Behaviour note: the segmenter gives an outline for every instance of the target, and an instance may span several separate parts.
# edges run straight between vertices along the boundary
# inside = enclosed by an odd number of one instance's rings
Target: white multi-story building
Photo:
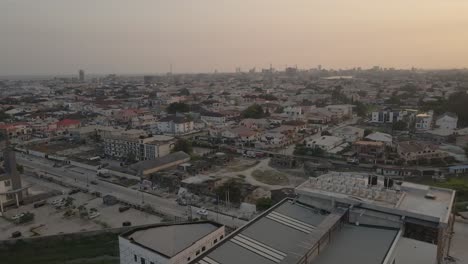
[[[205,122],[210,124],[221,125],[225,125],[226,121],[226,116],[223,114],[215,112],[208,112],[210,113],[205,113],[201,114],[201,120]]]
[[[161,133],[176,134],[184,134],[189,133],[194,131],[194,122],[185,117],[169,116],[164,118],[163,118],[158,121],[157,124],[158,131],[163,132]]]
[[[151,160],[169,154],[175,142],[174,138],[169,136],[157,135],[158,136],[146,137],[147,138],[142,137],[134,138],[130,137],[114,136],[104,138],[104,151],[106,155],[115,158],[127,158],[132,155],[137,160]]]
[[[304,115],[304,111],[303,111],[302,107],[298,106],[288,106],[282,111],[287,114],[288,118],[292,120],[302,119]]]
[[[415,129],[421,131],[429,130],[432,129],[433,125],[433,111],[430,111],[426,113],[421,113],[416,115],[415,124]]]
[[[194,259],[222,241],[225,235],[225,230],[224,226],[213,222],[206,221],[204,222],[186,223],[169,225],[157,225],[141,227],[127,232],[119,236],[120,264],[185,264],[190,262]]]
[[[440,129],[451,130],[455,130],[457,127],[458,120],[458,116],[456,114],[450,113],[444,113],[443,115],[436,119],[435,124],[436,127]]]

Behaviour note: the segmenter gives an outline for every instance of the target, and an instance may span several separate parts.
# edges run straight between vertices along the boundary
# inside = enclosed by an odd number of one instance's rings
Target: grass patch
[[[75,263],[100,264],[119,264],[119,253],[118,238],[117,234],[104,233],[98,235],[86,237],[60,237],[40,238],[37,240],[21,240],[13,245],[4,245],[0,246],[0,262],[7,264],[52,264]]]
[[[250,164],[242,164],[233,166],[229,166],[227,169],[227,171],[234,172],[239,172],[244,171],[257,165],[261,162],[257,160],[257,161],[254,162]]]
[[[287,176],[288,175],[283,174],[283,173],[272,170],[256,170],[252,172],[252,176],[258,181],[266,184],[273,185],[285,185],[289,184],[289,180]]]

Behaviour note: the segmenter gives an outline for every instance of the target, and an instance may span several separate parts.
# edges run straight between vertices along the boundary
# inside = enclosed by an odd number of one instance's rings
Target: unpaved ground
[[[268,190],[280,189],[287,187],[293,188],[304,181],[304,178],[291,175],[274,168],[269,165],[270,159],[268,158],[260,161],[239,161],[225,168],[215,172],[212,172],[206,176],[238,178],[243,178],[248,183],[255,186],[263,187]],[[252,175],[255,171],[257,175],[257,179]],[[269,171],[273,176],[266,176]],[[277,179],[279,175],[280,179]]]

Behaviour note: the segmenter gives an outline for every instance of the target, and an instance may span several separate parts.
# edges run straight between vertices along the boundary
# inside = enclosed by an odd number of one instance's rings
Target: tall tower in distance
[[[80,69],[79,72],[79,81],[82,81],[82,83],[85,79],[85,75],[84,70]]]

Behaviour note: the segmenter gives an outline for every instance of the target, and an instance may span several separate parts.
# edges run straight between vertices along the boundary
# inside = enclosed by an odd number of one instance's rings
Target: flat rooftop
[[[384,176],[364,173],[342,172],[331,172],[315,178],[311,178],[296,188],[296,192],[302,195],[308,195],[324,197],[331,199],[342,199],[352,203],[362,203],[382,208],[397,209],[404,215],[409,214],[409,216],[420,218],[430,221],[447,223],[451,210],[455,194],[453,190],[406,182],[402,182],[401,185],[395,183],[392,187],[385,187],[384,182]],[[376,185],[368,186],[368,176],[377,176],[378,180]]]
[[[347,224],[342,227],[341,231],[336,233],[332,238],[326,249],[311,262],[314,264],[325,264],[348,263],[373,263],[377,264],[383,262],[397,235],[399,230],[387,229],[372,227],[358,226]],[[411,262],[396,262],[399,263],[413,263]]]
[[[288,263],[297,263],[318,241],[322,236],[326,235],[330,228],[340,221],[346,210],[341,210],[330,213],[318,210],[318,209],[289,200],[285,200],[270,210],[266,212],[243,227],[234,232],[215,248],[209,251],[196,262],[202,264],[211,263],[234,264],[265,264]]]
[[[201,223],[191,223],[171,225],[161,225],[139,228],[136,229],[123,234],[122,237],[129,240],[133,240],[133,242],[141,246],[154,251],[167,257],[171,258],[190,246],[195,242],[206,236],[222,226],[214,223],[206,222]]]
[[[395,254],[396,263],[426,264],[435,264],[437,259],[437,245],[419,241],[413,239],[402,237],[397,243]]]

